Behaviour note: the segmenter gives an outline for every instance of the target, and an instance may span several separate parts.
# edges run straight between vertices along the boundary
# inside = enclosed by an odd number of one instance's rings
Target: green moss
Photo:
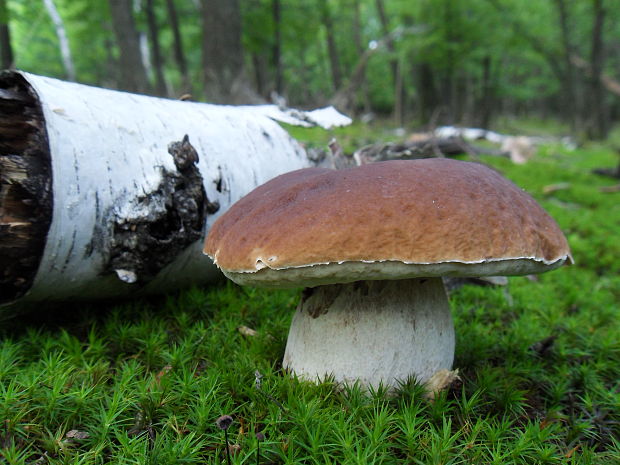
[[[230,440],[240,447],[233,463],[254,463],[257,431],[267,435],[261,446],[262,463],[351,464],[375,463],[596,464],[620,463],[620,317],[620,240],[620,194],[599,191],[615,181],[591,174],[592,167],[614,166],[618,159],[613,150],[598,145],[570,152],[556,146],[545,146],[534,160],[519,167],[502,158],[482,158],[537,198],[557,220],[569,238],[576,264],[533,279],[513,277],[506,288],[463,287],[450,296],[457,334],[456,363],[463,380],[431,403],[424,399],[422,389],[409,379],[394,397],[381,390],[366,396],[358,386],[342,389],[327,381],[319,386],[299,381],[284,374],[280,366],[290,319],[298,299],[298,292],[245,289],[230,284],[111,307],[71,306],[51,316],[43,312],[7,322],[0,342],[0,452],[5,463],[95,464],[112,463],[223,463],[223,438],[213,421],[225,413],[234,417]],[[358,125],[332,132],[347,149],[391,137],[388,129]],[[295,129],[296,136],[320,147],[329,140],[324,131]],[[544,194],[545,185],[567,183],[567,188]],[[246,326],[258,331],[256,336],[243,336],[237,327]],[[72,429],[88,434],[81,439],[66,437]],[[549,342],[548,350],[538,350],[543,339]],[[256,386],[256,371],[262,376],[259,390]]]

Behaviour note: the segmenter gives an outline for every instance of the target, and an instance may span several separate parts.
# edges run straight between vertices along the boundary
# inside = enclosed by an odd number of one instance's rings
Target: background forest
[[[231,103],[270,101],[275,93],[286,98],[290,105],[304,107],[333,103],[341,109],[359,115],[392,115],[400,125],[453,124],[490,127],[499,116],[529,116],[559,119],[580,138],[603,139],[620,113],[620,84],[614,78],[620,68],[620,11],[610,0],[465,0],[107,0],[0,0],[2,68],[15,67],[40,74],[102,86],[171,97],[189,93],[197,100]]]
[[[357,119],[351,126],[333,129],[285,127],[292,136],[309,148],[326,147],[332,137],[339,141],[330,148],[345,155],[401,137],[429,136],[433,127],[448,124],[489,128],[509,134],[532,135],[532,156],[518,164],[499,154],[490,142],[474,142],[476,149],[455,158],[486,164],[531,194],[558,223],[569,243],[576,264],[537,276],[517,276],[493,282],[453,281],[448,293],[457,336],[453,367],[460,375],[431,398],[413,377],[393,391],[340,385],[330,378],[316,385],[291,376],[282,365],[291,320],[302,291],[241,287],[228,282],[117,302],[40,302],[33,311],[0,323],[0,464],[18,465],[189,464],[230,464],[379,465],[620,465],[620,164],[620,75],[620,2],[616,0],[0,0],[0,47],[2,67],[133,92],[219,103],[284,102],[292,107],[311,108],[332,104]],[[231,415],[231,427],[224,433],[215,419]],[[95,156],[79,157],[67,150],[76,163],[91,163]],[[0,190],[13,179],[0,172]],[[78,136],[70,133],[64,138],[69,146]],[[129,116],[141,121],[144,114],[136,111]],[[52,111],[65,119],[62,107]],[[3,151],[12,162],[14,150]]]

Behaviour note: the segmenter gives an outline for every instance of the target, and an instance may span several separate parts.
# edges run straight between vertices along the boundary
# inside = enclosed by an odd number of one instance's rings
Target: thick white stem
[[[347,383],[359,382],[364,386],[397,386],[398,382],[414,376],[419,382],[426,382],[436,371],[452,368],[455,342],[453,325],[448,301],[440,278],[386,281],[361,281],[348,284],[323,286],[306,290],[293,318],[284,358],[284,366],[300,377],[314,381],[324,379],[326,375],[333,375],[336,381]]]

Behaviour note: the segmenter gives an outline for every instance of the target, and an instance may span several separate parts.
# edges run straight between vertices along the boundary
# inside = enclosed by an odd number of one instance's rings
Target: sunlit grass
[[[394,396],[380,389],[369,394],[356,386],[343,389],[329,382],[318,385],[301,382],[282,373],[280,362],[298,292],[241,288],[229,283],[170,296],[109,307],[70,306],[52,315],[44,311],[6,322],[0,342],[0,462],[11,464],[95,464],[114,463],[183,464],[225,463],[224,440],[214,421],[226,413],[235,419],[229,432],[233,463],[256,463],[257,431],[265,434],[259,463],[314,464],[620,464],[620,240],[620,193],[602,193],[598,189],[614,182],[590,173],[592,167],[615,166],[617,155],[601,146],[570,152],[549,145],[530,163],[518,167],[501,158],[483,158],[537,198],[556,218],[571,242],[576,264],[541,276],[536,282],[525,277],[510,278],[507,288],[464,287],[450,295],[457,336],[455,367],[460,370],[462,380],[431,403],[424,398],[421,386],[406,381]],[[568,188],[544,195],[545,185],[568,182]],[[361,127],[354,127],[349,134],[348,145],[360,140]],[[237,328],[243,325],[258,331],[255,336],[243,336]],[[546,351],[536,351],[536,344],[548,338],[552,341]]]

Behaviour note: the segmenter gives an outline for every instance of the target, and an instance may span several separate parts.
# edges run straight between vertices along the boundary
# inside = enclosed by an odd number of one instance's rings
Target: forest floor
[[[315,464],[620,464],[620,192],[603,191],[619,182],[590,173],[593,168],[616,166],[617,154],[605,145],[592,145],[570,151],[556,145],[541,146],[535,158],[520,167],[499,157],[480,157],[533,195],[560,224],[571,245],[576,264],[531,279],[511,276],[507,287],[465,286],[452,292],[450,298],[457,338],[455,365],[462,378],[432,402],[425,399],[422,387],[409,380],[392,396],[381,389],[366,395],[359,387],[342,388],[330,382],[317,385],[293,379],[280,369],[289,325],[300,291],[279,291],[242,288],[229,283],[202,289],[196,288],[169,296],[106,307],[73,305],[54,312],[42,311],[5,322],[0,334],[0,462],[11,464],[180,464],[225,463],[223,432],[214,423],[222,415],[232,415],[233,423],[228,432],[234,463],[257,463],[257,432],[264,433],[258,463]],[[334,132],[347,151],[378,139],[397,139],[388,132],[356,126]],[[324,146],[330,137],[323,132],[298,131],[294,136]],[[238,331],[243,326],[256,332]]]

